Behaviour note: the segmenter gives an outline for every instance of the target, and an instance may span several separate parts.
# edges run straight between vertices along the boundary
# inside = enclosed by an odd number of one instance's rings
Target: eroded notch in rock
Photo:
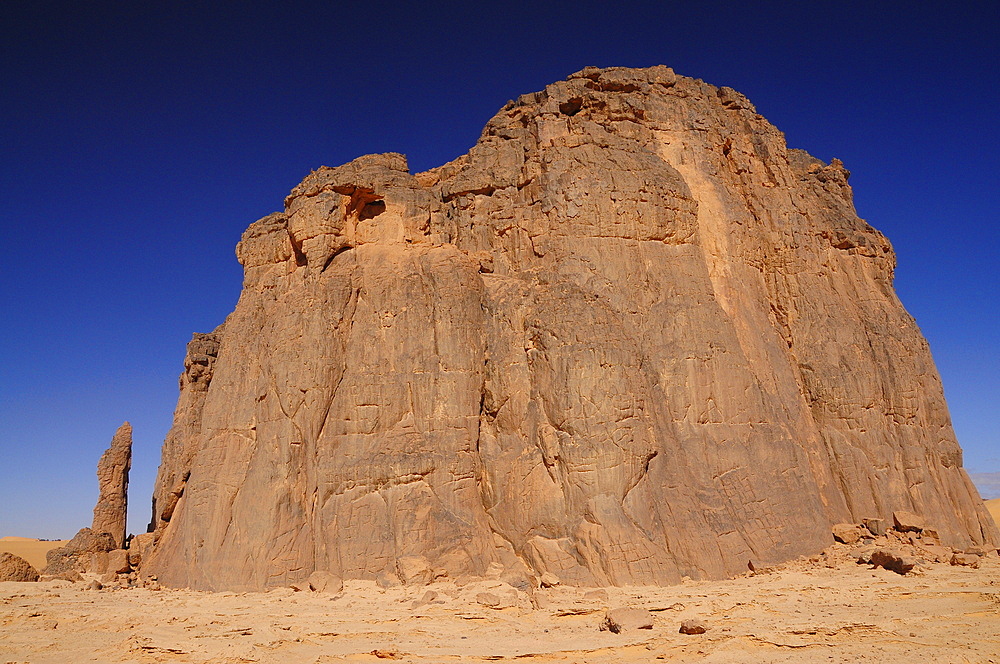
[[[386,209],[386,203],[382,200],[373,200],[363,205],[358,214],[359,221],[362,221],[373,218],[383,213]]]
[[[559,109],[562,114],[569,116],[574,116],[583,108],[583,102],[581,98],[575,97],[559,104]]]

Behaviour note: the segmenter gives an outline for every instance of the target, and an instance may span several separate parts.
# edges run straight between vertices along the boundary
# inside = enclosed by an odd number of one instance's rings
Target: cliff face
[[[236,249],[246,277],[237,308],[213,335],[197,335],[189,351],[175,423],[166,443],[153,506],[156,546],[142,568],[165,584],[210,589],[257,589],[298,581],[318,569],[353,578],[483,575],[490,567],[520,574],[555,573],[563,582],[585,584],[668,584],[689,577],[721,577],[819,550],[831,542],[830,525],[914,511],[937,529],[946,545],[997,542],[999,536],[966,476],[928,346],[892,291],[894,255],[887,239],[856,216],[845,169],[787,148],[782,135],[740,93],[654,69],[587,69],[500,109],[469,153],[432,171],[411,175],[399,154],[373,155],[311,173],[285,200],[285,209],[251,225]]]

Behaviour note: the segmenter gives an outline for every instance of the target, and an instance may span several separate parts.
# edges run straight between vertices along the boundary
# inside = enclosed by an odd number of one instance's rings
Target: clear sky
[[[242,279],[233,250],[247,224],[281,207],[283,196],[312,169],[374,152],[403,151],[417,172],[467,152],[488,119],[509,99],[540,88],[586,66],[672,66],[678,73],[739,89],[797,146],[826,161],[839,156],[851,171],[858,213],[890,238],[898,253],[897,292],[930,341],[970,470],[1000,472],[996,411],[1000,400],[998,309],[1000,238],[997,119],[1000,114],[1000,11],[996,2],[938,3],[932,12],[912,2],[782,2],[448,3],[61,2],[6,0],[0,3],[0,284],[0,534],[63,539],[89,523],[97,491],[95,464],[122,420],[131,420],[135,434],[129,531],[143,532],[162,441],[170,425],[185,346],[192,332],[211,331],[235,305]]]

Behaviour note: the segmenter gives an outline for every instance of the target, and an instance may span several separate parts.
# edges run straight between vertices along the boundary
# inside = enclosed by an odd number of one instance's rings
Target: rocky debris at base
[[[616,634],[626,631],[645,629],[653,629],[654,622],[652,613],[646,609],[631,607],[618,607],[607,611],[600,625],[601,631],[609,631]]]
[[[21,557],[8,552],[0,552],[0,582],[6,581],[19,582],[35,582],[39,580],[40,576],[38,571],[29,563]]]

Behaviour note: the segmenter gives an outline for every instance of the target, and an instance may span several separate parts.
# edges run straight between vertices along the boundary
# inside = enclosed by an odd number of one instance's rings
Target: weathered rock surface
[[[902,575],[909,573],[917,565],[917,560],[912,556],[908,556],[896,551],[884,549],[877,549],[870,555],[870,563],[877,567],[882,567]]]
[[[32,565],[22,558],[9,552],[0,552],[0,582],[34,582],[39,580],[39,573]]]
[[[895,258],[888,241],[855,213],[846,168],[787,148],[783,137],[739,92],[653,69],[588,69],[504,106],[469,153],[432,171],[411,175],[402,154],[373,155],[311,173],[286,199],[284,209],[250,225],[236,249],[246,274],[240,301],[223,325],[189,343],[179,402],[154,491],[153,549],[142,557],[142,569],[166,585],[213,589],[258,589],[304,582],[313,570],[389,583],[420,558],[436,577],[485,576],[493,568],[537,578],[549,572],[566,584],[659,584],[744,573],[749,559],[764,567],[825,548],[834,524],[891,519],[894,511],[917,513],[951,547],[997,542],[998,534],[965,473],[929,348],[891,288]]]
[[[607,611],[600,625],[601,630],[617,633],[642,629],[653,629],[654,623],[653,616],[648,610],[634,607],[618,607]]]
[[[106,532],[111,534],[117,547],[124,547],[126,532],[127,492],[132,455],[132,429],[129,422],[125,422],[117,430],[109,447],[99,460],[97,471],[99,486],[99,499],[95,506],[92,530],[97,533]]]
[[[863,536],[860,530],[855,524],[837,524],[832,527],[832,532],[835,540],[847,544],[852,544],[858,541]]]
[[[69,572],[87,571],[92,562],[92,554],[106,554],[117,548],[112,535],[106,532],[95,532],[89,528],[83,528],[64,546],[50,550],[46,554],[47,565],[44,571],[45,575],[59,575]],[[106,564],[107,557],[103,559]]]
[[[693,618],[682,621],[678,631],[683,634],[692,635],[704,634],[708,629],[706,624],[700,619],[696,618]]]

